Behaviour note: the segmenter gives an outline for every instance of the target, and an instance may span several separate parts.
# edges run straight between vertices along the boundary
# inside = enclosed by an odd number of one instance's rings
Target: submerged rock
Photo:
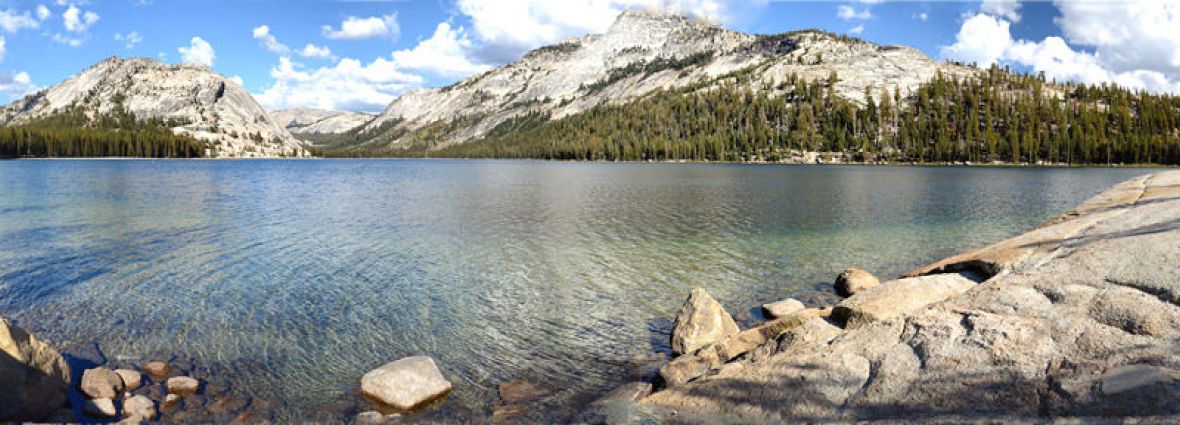
[[[70,369],[62,356],[49,345],[14,325],[5,318],[0,317],[0,422],[11,421],[38,421],[52,414],[66,403],[70,382]]]
[[[845,297],[850,297],[865,290],[875,287],[880,283],[879,279],[870,273],[862,269],[856,268],[849,268],[842,272],[836,279],[834,284],[834,288],[838,295]]]
[[[189,377],[184,377],[182,376],[169,378],[165,383],[165,385],[169,393],[182,396],[194,394],[199,390],[200,382],[196,379]]]
[[[500,384],[499,389],[499,394],[503,402],[507,404],[514,404],[543,397],[549,394],[550,391],[524,380],[515,380]]]
[[[82,393],[91,398],[106,398],[113,399],[122,393],[124,385],[121,377],[116,373],[105,367],[99,367],[84,371],[80,385],[80,389]]]
[[[762,308],[765,314],[772,319],[783,317],[792,313],[802,310],[807,307],[802,302],[792,298],[789,298],[784,300],[772,303],[764,304]]]
[[[83,402],[83,412],[90,416],[102,418],[112,418],[118,415],[112,399],[106,398],[97,398],[95,399],[88,399]]]
[[[167,363],[156,361],[145,364],[142,368],[143,372],[147,374],[153,378],[158,380],[166,377],[171,373],[172,369]]]
[[[677,315],[673,326],[671,338],[671,345],[674,355],[681,355],[693,352],[702,347],[712,344],[738,332],[739,328],[729,313],[712,297],[704,289],[698,288],[692,291]]]
[[[132,420],[137,419],[148,421],[152,420],[156,416],[157,410],[155,404],[152,400],[147,397],[141,395],[137,395],[128,399],[123,402],[123,413],[124,417]]]
[[[452,389],[452,385],[440,372],[432,358],[423,356],[416,356],[401,359],[384,365],[365,374],[361,379],[361,393],[376,401],[400,410],[410,410],[443,396]]]

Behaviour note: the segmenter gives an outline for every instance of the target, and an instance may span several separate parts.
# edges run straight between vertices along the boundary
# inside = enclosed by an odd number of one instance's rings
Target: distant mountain
[[[414,91],[399,97],[377,118],[346,137],[353,148],[372,151],[435,150],[514,130],[522,120],[543,121],[557,120],[587,111],[599,105],[622,105],[642,99],[656,92],[692,86],[704,91],[732,82],[721,77],[738,73],[753,74],[741,83],[750,90],[780,95],[790,91],[781,85],[792,75],[804,80],[824,80],[833,72],[840,74],[835,90],[843,98],[862,103],[866,87],[877,93],[884,89],[908,94],[940,72],[949,76],[976,75],[978,69],[935,61],[914,48],[878,45],[818,31],[803,31],[771,36],[753,35],[730,31],[704,21],[652,11],[630,10],[623,12],[605,34],[589,35],[531,51],[518,61],[444,88]]]
[[[272,118],[279,124],[283,126],[294,135],[309,134],[327,134],[342,133],[364,125],[375,118],[375,114],[362,113],[345,111],[332,111],[307,108],[297,108],[284,110],[273,110],[269,111]]]
[[[172,133],[205,142],[205,157],[300,157],[310,155],[304,143],[296,139],[282,126],[277,124],[246,90],[231,80],[200,65],[168,65],[155,60],[142,58],[128,59],[112,57],[93,66],[65,81],[0,109],[0,124],[7,126],[30,125],[49,122],[67,122],[71,125],[111,127],[132,127],[127,121],[159,123]]]

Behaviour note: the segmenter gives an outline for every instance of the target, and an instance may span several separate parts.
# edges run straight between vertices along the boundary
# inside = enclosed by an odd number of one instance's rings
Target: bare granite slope
[[[530,115],[558,119],[604,104],[621,104],[640,99],[658,90],[704,84],[703,90],[733,81],[718,81],[719,77],[746,69],[756,76],[747,83],[752,91],[769,90],[778,95],[792,88],[780,86],[792,73],[806,79],[826,79],[833,70],[839,74],[837,93],[847,98],[863,102],[865,87],[871,87],[874,97],[885,89],[908,93],[940,71],[954,75],[973,74],[975,69],[937,62],[912,48],[874,44],[815,31],[804,31],[772,36],[751,35],[727,30],[707,22],[653,11],[625,10],[606,33],[573,38],[560,44],[536,49],[517,61],[444,88],[412,91],[396,99],[379,117],[365,126],[363,133],[371,147],[408,148],[425,142],[414,133],[424,128],[443,135],[428,146],[438,148],[479,138],[505,122]]]
[[[1180,172],[1173,171],[1144,176],[1118,185],[1038,229],[984,249],[951,258],[910,274],[914,276],[886,283],[844,301],[829,318],[814,318],[697,379],[664,389],[616,413],[615,419],[623,422],[642,419],[678,423],[789,423],[801,421],[888,420],[1041,420],[1064,417],[1139,417],[1155,423],[1180,420]],[[933,279],[932,283],[964,288],[957,295],[933,297],[917,279]],[[881,297],[938,300],[924,305],[884,305]],[[961,280],[960,273],[977,276],[982,283]],[[864,323],[842,322],[857,313]]]
[[[141,120],[159,118],[180,123],[173,131],[210,142],[210,157],[257,157],[308,156],[305,146],[271,118],[249,93],[235,82],[200,65],[170,65],[147,58],[124,59],[112,57],[97,64],[61,83],[0,109],[0,124],[11,125],[26,123],[58,114],[80,112],[92,120],[125,110]]]
[[[335,111],[306,108],[293,108],[295,109],[277,110],[269,111],[272,118],[280,125],[284,127],[293,134],[330,134],[343,133],[367,123],[376,116],[366,113],[343,111]]]

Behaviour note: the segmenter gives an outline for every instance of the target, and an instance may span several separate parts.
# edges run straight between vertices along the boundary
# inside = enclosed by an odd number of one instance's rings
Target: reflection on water
[[[632,357],[665,349],[670,320],[691,287],[705,287],[735,314],[786,296],[828,300],[830,278],[847,266],[861,266],[887,277],[964,249],[993,242],[1028,228],[1115,183],[1148,171],[1107,169],[1017,169],[624,164],[478,161],[327,160],[323,161],[13,161],[0,164],[0,312],[50,340],[73,347],[95,344],[108,358],[131,359],[177,354],[203,366],[242,395],[285,400],[289,417],[338,420],[364,406],[357,395],[358,376],[378,365],[408,355],[432,355],[456,385],[443,410],[456,415],[486,415],[496,402],[496,384],[519,377],[558,388],[537,409],[541,418],[559,418],[575,404],[615,386],[633,372]]]

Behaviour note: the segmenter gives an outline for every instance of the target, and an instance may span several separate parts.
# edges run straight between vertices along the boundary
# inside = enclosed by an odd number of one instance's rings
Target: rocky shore
[[[673,356],[645,379],[623,385],[568,418],[571,423],[774,423],[853,421],[1038,422],[1068,418],[1091,422],[1124,421],[1171,423],[1180,421],[1180,172],[1171,170],[1123,182],[1029,232],[982,249],[957,255],[884,282],[865,270],[849,269],[836,278],[833,290],[844,299],[825,307],[788,299],[763,305],[766,321],[744,329],[705,289],[693,290],[675,319],[670,342]],[[6,320],[0,321],[0,421],[74,422],[79,421],[260,423],[278,420],[273,414],[282,403],[230,396],[189,365],[174,360],[95,365],[73,371],[58,351]],[[404,413],[429,409],[453,389],[444,372],[430,357],[410,357],[393,361],[357,377],[359,392],[372,408],[350,419],[357,424],[402,423]],[[524,381],[510,381],[498,388],[502,403],[485,419],[494,423],[526,423],[528,401],[544,397],[553,388]]]
[[[861,272],[850,271],[837,280],[837,291],[847,297],[830,310],[805,307],[788,301],[765,306],[785,315],[747,330],[731,328],[729,315],[701,289],[693,292],[677,319],[671,342],[691,341],[679,355],[661,368],[655,389],[609,396],[589,407],[575,422],[600,423],[773,423],[914,420],[953,422],[1004,421],[1036,422],[1072,418],[1086,422],[1135,421],[1176,423],[1180,418],[1180,172],[1162,172],[1121,183],[1034,230],[983,249],[958,255],[879,284]]]

